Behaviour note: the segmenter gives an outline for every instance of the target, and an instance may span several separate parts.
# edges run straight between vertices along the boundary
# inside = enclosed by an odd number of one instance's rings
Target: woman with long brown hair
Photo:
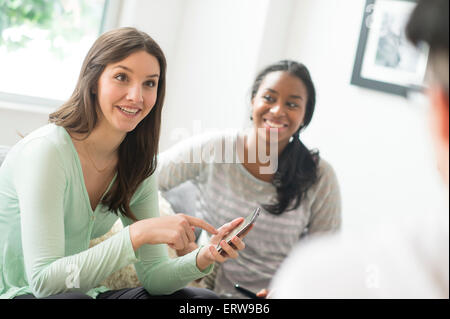
[[[155,172],[166,79],[166,60],[160,47],[148,35],[133,28],[123,28],[105,33],[94,44],[84,61],[76,88],[70,99],[49,117],[50,123],[30,134],[14,146],[0,169],[0,298],[152,298],[159,295],[181,298],[215,298],[214,294],[206,290],[184,287],[191,281],[211,273],[213,262],[224,260],[214,249],[223,236],[238,225],[243,219],[236,219],[217,230],[201,219],[183,215],[159,217],[157,187]],[[98,286],[111,273],[131,263],[135,264],[138,277],[144,287],[114,291]],[[199,227],[213,234],[211,242],[187,255],[176,259],[169,259],[165,244],[177,250],[186,249],[195,239],[193,227]],[[95,247],[89,248],[90,239],[98,237],[107,232],[119,217],[125,229]],[[244,245],[240,238],[234,238],[234,248],[227,244],[222,245],[228,257],[235,258]]]

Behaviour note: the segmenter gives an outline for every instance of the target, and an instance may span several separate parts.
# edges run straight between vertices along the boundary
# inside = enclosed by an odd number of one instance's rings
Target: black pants
[[[127,288],[119,290],[114,290],[105,292],[98,295],[96,299],[218,299],[219,297],[213,292],[207,289],[198,288],[192,287],[184,288],[170,295],[162,296],[151,296],[142,286],[137,288]],[[82,293],[64,293],[42,298],[45,299],[92,299],[91,297]],[[36,299],[36,297],[31,294],[16,296],[14,299]]]

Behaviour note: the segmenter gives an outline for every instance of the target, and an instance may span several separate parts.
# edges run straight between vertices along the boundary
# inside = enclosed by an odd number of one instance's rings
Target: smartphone
[[[235,289],[237,290],[248,297],[252,299],[265,299],[260,297],[259,297],[253,292],[247,289],[242,287],[238,284],[235,284]]]
[[[222,240],[224,240],[230,245],[234,246],[231,242],[231,241],[235,236],[239,237],[246,232],[251,225],[255,223],[256,220],[260,213],[260,209],[259,207],[254,210],[254,212],[245,218],[245,220],[229,234]],[[216,248],[219,253],[223,253],[223,250],[219,243]]]

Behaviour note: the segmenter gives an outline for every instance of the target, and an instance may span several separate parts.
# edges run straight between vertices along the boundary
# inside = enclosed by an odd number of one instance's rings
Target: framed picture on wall
[[[407,96],[409,88],[423,86],[428,60],[428,51],[425,47],[418,49],[409,42],[406,36],[406,25],[417,1],[413,0],[366,0],[365,10],[351,82],[353,85],[384,92],[403,96]]]

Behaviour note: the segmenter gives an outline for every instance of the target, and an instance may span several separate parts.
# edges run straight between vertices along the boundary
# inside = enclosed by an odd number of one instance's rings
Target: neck
[[[278,141],[277,143],[270,143],[270,141],[265,140],[259,137],[257,133],[253,129],[246,137],[245,146],[246,158],[248,158],[248,154],[249,150],[253,150],[257,155],[261,149],[265,146],[265,153],[267,153],[263,155],[268,155],[273,153],[278,155],[278,158],[287,146],[289,142],[282,142]],[[256,156],[256,160],[258,165],[264,165],[260,160],[258,156]]]
[[[89,150],[90,156],[100,159],[106,160],[111,158],[117,156],[118,150],[126,135],[125,133],[112,130],[109,130],[99,122],[92,132],[88,136],[80,134],[71,134],[78,142],[84,144]]]
[[[95,152],[96,157],[109,158],[116,155],[120,146],[126,135],[124,134],[117,134],[103,130],[99,127],[95,128],[84,142],[89,146],[90,151]]]

